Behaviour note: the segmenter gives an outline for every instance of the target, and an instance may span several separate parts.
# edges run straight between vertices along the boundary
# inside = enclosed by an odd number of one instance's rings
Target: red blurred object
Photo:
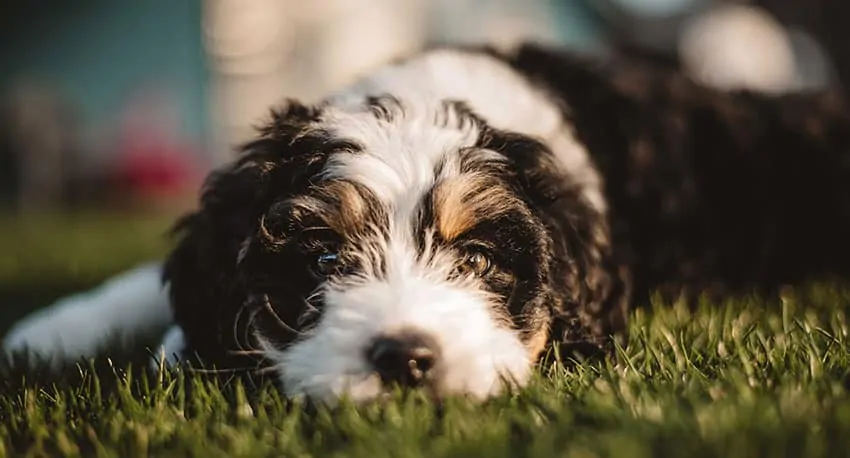
[[[196,184],[200,167],[191,148],[167,142],[152,141],[140,134],[125,138],[120,145],[114,172],[120,188],[135,196],[146,198],[160,198],[187,192]]]
[[[114,150],[115,156],[110,172],[111,178],[123,196],[138,201],[162,203],[167,200],[178,199],[189,194],[194,196],[202,175],[203,168],[195,145],[187,142],[176,128],[179,124],[179,119],[166,90],[155,87],[142,90],[130,98],[121,117],[118,140]]]

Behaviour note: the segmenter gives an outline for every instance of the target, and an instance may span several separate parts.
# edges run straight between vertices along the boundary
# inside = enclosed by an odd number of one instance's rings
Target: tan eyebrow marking
[[[448,241],[453,240],[471,228],[484,217],[493,217],[504,213],[510,209],[515,200],[509,192],[490,177],[474,174],[468,174],[441,182],[435,187],[433,196],[435,221],[437,229],[443,238]]]
[[[317,213],[325,222],[329,228],[342,235],[353,235],[361,233],[369,224],[377,224],[381,219],[383,214],[377,200],[373,198],[365,188],[349,181],[341,180],[336,180],[320,184],[314,197],[322,203]]]

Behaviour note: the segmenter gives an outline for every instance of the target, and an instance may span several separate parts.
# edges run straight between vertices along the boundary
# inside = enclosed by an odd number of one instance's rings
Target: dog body
[[[170,301],[120,301],[113,298],[123,286],[71,302],[79,313],[147,307],[146,315],[174,319],[160,353],[174,361],[195,357],[219,367],[257,368],[274,373],[287,393],[328,400],[344,395],[371,400],[391,385],[422,386],[438,395],[463,393],[481,398],[525,382],[547,344],[559,345],[563,353],[594,354],[624,330],[628,306],[643,302],[651,292],[686,294],[764,291],[810,278],[850,275],[850,246],[843,239],[850,230],[850,120],[840,94],[800,94],[770,98],[749,93],[722,93],[700,87],[681,75],[630,62],[590,63],[556,51],[527,45],[507,55],[487,50],[439,49],[388,65],[313,107],[294,102],[278,109],[234,163],[212,174],[204,188],[199,209],[178,223],[178,244],[161,268]],[[75,333],[73,345],[63,341],[60,309],[50,309],[47,314],[21,323],[6,339],[6,349],[29,348],[40,355],[70,357],[91,353],[109,333],[128,334],[156,320],[122,321],[120,312],[98,331]],[[159,297],[160,289],[147,286],[147,297]]]

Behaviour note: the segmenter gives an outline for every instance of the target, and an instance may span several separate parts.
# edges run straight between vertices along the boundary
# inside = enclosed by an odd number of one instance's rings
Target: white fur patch
[[[96,289],[67,297],[17,323],[3,339],[3,349],[8,354],[22,352],[55,365],[82,357],[92,357],[114,338],[121,344],[127,344],[142,333],[164,329],[173,320],[166,291],[161,283],[161,267],[157,264],[140,267],[113,278]]]

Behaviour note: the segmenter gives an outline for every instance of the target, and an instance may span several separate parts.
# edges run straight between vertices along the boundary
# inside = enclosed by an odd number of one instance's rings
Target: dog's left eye
[[[468,254],[458,268],[461,273],[466,274],[473,274],[479,276],[485,275],[489,270],[491,266],[491,261],[486,255],[479,251],[476,251]]]

